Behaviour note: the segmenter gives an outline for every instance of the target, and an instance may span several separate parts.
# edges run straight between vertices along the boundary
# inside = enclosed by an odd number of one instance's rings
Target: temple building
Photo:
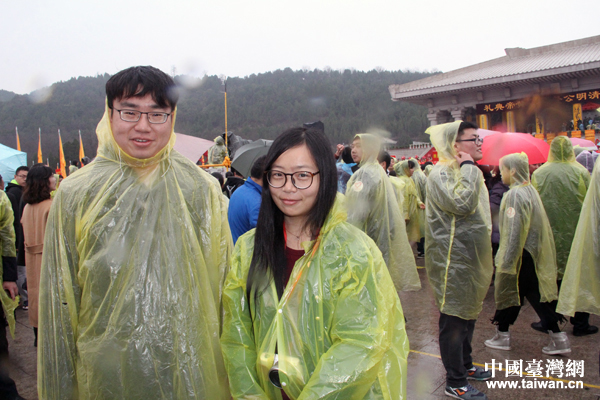
[[[477,123],[480,128],[513,132],[531,133],[550,142],[557,135],[566,135],[594,140],[600,125],[600,35],[592,37],[528,49],[518,48],[505,49],[506,55],[502,57],[401,85],[390,85],[389,90],[393,101],[404,101],[428,107],[429,124],[434,125],[460,119]]]

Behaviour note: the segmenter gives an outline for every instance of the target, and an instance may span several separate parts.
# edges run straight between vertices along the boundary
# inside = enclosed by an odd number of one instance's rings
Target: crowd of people
[[[548,162],[534,171],[525,154],[507,154],[493,171],[479,165],[482,142],[473,123],[460,121],[430,127],[427,131],[440,157],[437,164],[391,158],[374,134],[357,134],[349,146],[338,145],[334,151],[323,131],[307,127],[287,129],[274,140],[267,155],[256,160],[247,178],[234,169],[226,175],[206,172],[173,150],[177,95],[172,78],[153,67],[131,67],[107,80],[105,112],[97,128],[98,148],[96,160],[73,171],[58,185],[52,169],[42,164],[17,169],[14,179],[0,195],[0,241],[3,261],[2,324],[0,343],[0,397],[21,399],[8,373],[8,354],[5,325],[13,324],[17,293],[28,310],[38,349],[38,392],[41,399],[107,398],[246,399],[406,399],[409,343],[405,319],[398,293],[422,289],[415,259],[422,256],[439,315],[439,348],[446,375],[445,395],[460,399],[487,399],[467,381],[492,379],[492,372],[473,364],[471,338],[492,280],[497,310],[492,319],[498,330],[484,345],[498,350],[511,350],[510,330],[526,297],[541,320],[531,326],[550,335],[544,354],[569,354],[570,340],[558,324],[570,315],[575,337],[598,332],[589,322],[589,313],[600,314],[600,259],[589,247],[597,246],[600,211],[600,167],[594,168],[595,155],[576,157],[570,141],[560,136],[552,142]],[[208,158],[217,164],[228,153],[222,141],[217,141]]]

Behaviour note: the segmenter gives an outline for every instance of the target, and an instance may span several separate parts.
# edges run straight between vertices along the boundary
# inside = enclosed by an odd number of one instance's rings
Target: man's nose
[[[137,122],[135,126],[136,130],[143,131],[150,131],[150,124],[148,118],[148,114],[142,114]]]

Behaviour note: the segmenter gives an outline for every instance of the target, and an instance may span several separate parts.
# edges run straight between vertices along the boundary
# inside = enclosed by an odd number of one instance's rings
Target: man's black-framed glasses
[[[289,176],[293,185],[298,189],[302,190],[310,187],[313,182],[314,176],[320,173],[320,170],[314,173],[306,171],[299,171],[291,174],[285,173],[281,171],[275,170],[265,171],[269,185],[274,188],[280,188],[285,186],[287,182],[287,177]]]
[[[477,144],[482,144],[483,142],[483,138],[481,138],[477,137],[477,138],[470,139],[456,140],[456,142],[475,142]]]
[[[121,110],[115,109],[119,114],[121,119],[126,122],[138,122],[140,119],[142,114],[147,114],[148,122],[152,124],[161,124],[166,122],[170,113],[158,112],[142,112],[134,110]]]

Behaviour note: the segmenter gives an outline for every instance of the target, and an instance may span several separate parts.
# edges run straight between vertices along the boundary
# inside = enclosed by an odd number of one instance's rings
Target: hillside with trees
[[[242,78],[234,77],[227,80],[228,129],[238,135],[250,139],[272,139],[287,128],[319,120],[325,124],[325,132],[333,143],[349,142],[356,132],[385,132],[400,145],[407,145],[416,139],[424,139],[423,133],[427,126],[426,109],[412,104],[392,102],[388,91],[389,84],[401,84],[432,75],[424,72],[371,70],[367,72],[348,70],[307,70],[295,71],[287,69],[252,75]],[[58,128],[61,133],[66,160],[76,159],[78,152],[78,131],[81,130],[86,155],[95,156],[97,145],[95,129],[104,111],[104,85],[110,76],[105,74],[94,77],[81,77],[58,83],[27,95],[20,95],[0,90],[0,143],[12,147],[16,147],[15,126],[18,127],[22,151],[28,152],[28,163],[37,158],[38,128],[41,128],[43,158],[49,158],[51,167],[58,162]],[[215,75],[198,78],[176,76],[180,92],[176,128],[178,132],[211,140],[224,131],[224,105],[221,80]]]

